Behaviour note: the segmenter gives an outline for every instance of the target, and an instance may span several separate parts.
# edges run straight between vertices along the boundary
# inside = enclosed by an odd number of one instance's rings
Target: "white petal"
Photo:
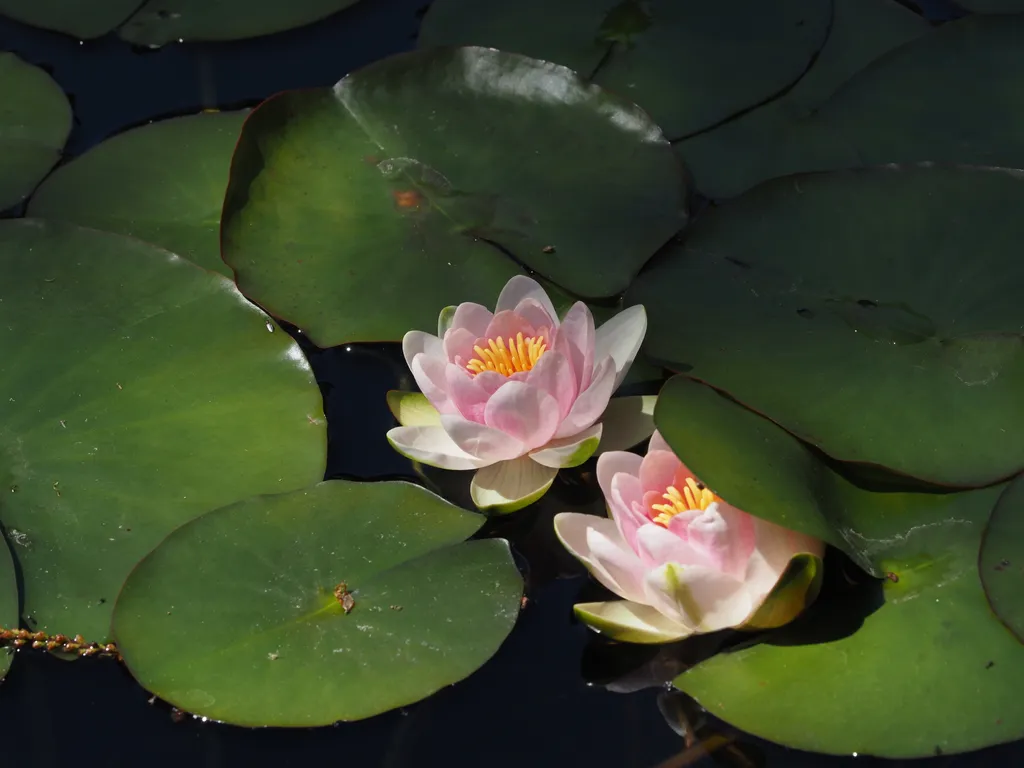
[[[387,439],[395,450],[413,460],[445,469],[456,470],[477,469],[487,463],[462,451],[452,440],[441,426],[401,426],[387,431]]]
[[[616,451],[601,454],[597,462],[596,472],[598,483],[606,500],[612,497],[612,479],[615,474],[624,473],[638,478],[642,457],[625,451]]]
[[[423,353],[431,357],[445,358],[441,339],[428,333],[416,330],[406,332],[402,341],[403,355],[407,364],[411,367],[413,358],[418,354]]]
[[[597,329],[594,356],[595,363],[610,355],[614,361],[616,373],[615,388],[617,389],[626,375],[630,366],[638,353],[647,330],[647,318],[643,305],[636,305],[619,312]]]
[[[695,633],[706,633],[741,625],[753,612],[751,601],[742,581],[722,572],[698,566],[681,566],[674,563],[668,563],[661,567],[647,573],[645,581],[647,602],[653,605],[662,612],[693,629]]]
[[[466,454],[481,460],[480,466],[488,465],[500,461],[508,460],[524,455],[526,451],[521,442],[501,431],[466,419],[460,416],[443,414],[441,418],[442,426],[456,446]]]
[[[530,453],[530,457],[535,461],[545,466],[557,468],[568,468],[580,466],[591,457],[599,444],[601,438],[602,424],[595,424],[575,436],[551,441],[541,448]]]
[[[569,412],[558,428],[554,436],[558,438],[567,437],[579,432],[600,420],[614,389],[614,368],[610,358],[605,358],[596,366],[592,380],[588,389],[578,395]]]
[[[549,297],[539,283],[531,278],[524,275],[516,275],[509,280],[500,293],[495,309],[495,314],[505,310],[514,310],[522,300],[529,298],[538,302],[557,326],[558,320],[558,315]]]
[[[476,506],[485,511],[500,513],[514,512],[527,506],[542,497],[550,487],[557,473],[557,469],[543,466],[526,456],[508,461],[502,461],[483,468],[476,473],[471,484],[471,498]]]
[[[390,390],[386,395],[388,407],[401,426],[440,426],[441,422],[439,412],[422,393],[396,390]]]
[[[598,454],[602,454],[608,451],[624,451],[637,445],[651,436],[654,431],[653,413],[657,399],[656,395],[643,396],[617,397],[611,398],[601,418],[604,428]]]
[[[575,604],[574,611],[577,617],[592,629],[618,642],[653,644],[670,643],[684,638],[692,634],[691,630],[657,611],[654,607],[625,600]]]
[[[624,598],[639,602],[647,602],[643,582],[644,566],[635,553],[629,548],[612,519],[577,513],[558,513],[553,520],[556,534],[568,551],[588,568],[594,577],[607,588]]]

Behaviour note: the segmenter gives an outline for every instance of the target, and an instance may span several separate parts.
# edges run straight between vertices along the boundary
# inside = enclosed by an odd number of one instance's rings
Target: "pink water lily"
[[[674,453],[659,433],[654,431],[645,457],[621,451],[602,454],[597,463],[598,481],[607,502],[610,518],[566,512],[555,516],[555,530],[563,545],[588,568],[594,577],[623,600],[576,605],[576,614],[593,628],[624,641],[655,643],[674,641],[691,635],[747,625],[778,626],[794,618],[816,594],[818,578],[792,579],[785,590],[774,591],[794,556],[806,554],[822,557],[823,542],[735,509],[702,484]]]
[[[548,295],[536,281],[523,275],[513,277],[500,293],[494,312],[470,301],[444,310],[440,316],[437,335],[410,330],[403,339],[404,356],[422,393],[389,392],[389,403],[401,426],[389,430],[388,439],[395,449],[416,461],[450,470],[476,470],[470,491],[478,507],[506,512],[528,505],[548,490],[559,468],[578,466],[596,452],[608,419],[631,422],[632,429],[616,424],[616,433],[629,434],[634,444],[646,438],[653,429],[646,398],[615,398],[622,402],[610,408],[610,400],[637,355],[647,328],[643,306],[628,307],[598,328],[587,305],[577,301],[560,320]]]

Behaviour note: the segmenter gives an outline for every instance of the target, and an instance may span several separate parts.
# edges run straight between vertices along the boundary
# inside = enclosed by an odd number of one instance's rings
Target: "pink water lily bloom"
[[[624,641],[654,643],[674,641],[691,635],[744,626],[757,615],[761,626],[777,626],[794,618],[816,594],[817,580],[793,580],[782,599],[773,591],[795,555],[806,554],[822,557],[823,542],[745,513],[719,498],[693,475],[656,431],[644,458],[624,451],[601,454],[597,464],[598,481],[607,502],[610,518],[566,512],[555,516],[555,531],[565,547],[588,568],[594,577],[623,600],[577,605],[576,614],[593,628]],[[774,601],[771,606],[764,605],[771,594]]]
[[[482,305],[467,302],[442,311],[437,335],[410,330],[403,338],[404,356],[422,393],[389,392],[389,404],[402,426],[389,430],[388,439],[395,449],[416,461],[450,470],[476,470],[471,487],[472,497],[478,507],[506,512],[525,506],[547,492],[559,468],[577,466],[594,454],[602,437],[603,421],[610,399],[636,357],[646,331],[646,316],[642,306],[628,307],[598,328],[587,305],[577,301],[561,319],[543,288],[533,279],[521,275],[512,278],[501,291],[493,313]],[[633,414],[638,408],[622,407],[613,411]],[[637,443],[649,435],[653,426],[642,435],[633,434]]]

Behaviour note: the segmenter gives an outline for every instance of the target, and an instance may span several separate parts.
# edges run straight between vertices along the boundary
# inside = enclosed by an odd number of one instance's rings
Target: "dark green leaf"
[[[519,610],[523,583],[504,540],[461,542],[480,527],[484,518],[457,508],[420,487],[401,482],[361,483],[330,481],[303,491],[248,500],[213,512],[178,529],[134,570],[118,600],[112,627],[128,667],[144,687],[186,711],[242,725],[309,726],[363,718],[419,700],[471,674],[495,652],[513,626]]]
[[[287,93],[262,104],[245,124],[232,165],[222,232],[223,254],[244,292],[272,312],[299,325],[321,347],[348,341],[399,339],[409,328],[434,329],[439,309],[465,300],[492,306],[506,280],[522,270],[501,249],[568,290],[584,296],[608,296],[622,291],[642,264],[685,223],[685,186],[680,166],[655,125],[636,106],[585,83],[564,67],[488,49],[463,47],[398,55],[349,75],[334,88]]]
[[[261,312],[243,299],[230,281],[171,254],[127,237],[29,218],[0,224],[0,322],[4,353],[0,358],[0,469],[3,525],[20,533],[16,554],[24,577],[26,613],[36,617],[35,629],[101,641],[108,636],[110,612],[118,589],[134,564],[176,526],[209,510],[258,493],[290,490],[322,479],[325,461],[325,430],[320,392],[301,350]]]
[[[61,88],[42,70],[26,63],[13,54],[0,52],[0,211],[21,202],[58,161],[71,128],[72,115],[70,106]]]
[[[230,271],[220,258],[219,230],[221,210],[232,154],[248,110],[233,112],[206,113],[156,122],[119,134],[58,169],[39,187],[29,204],[28,215],[60,220],[136,237],[167,249],[206,268],[230,276]]]
[[[1019,475],[999,500],[988,523],[983,540],[979,561],[982,582],[992,608],[1008,627],[1024,642],[1024,475]]]
[[[0,628],[11,629],[18,627],[20,623],[19,617],[18,594],[16,576],[13,562],[7,544],[0,535]],[[0,647],[0,680],[4,677],[13,658],[13,653],[11,647]]]
[[[1024,238],[1024,177],[1017,171],[975,168],[895,167],[781,179],[761,186],[702,217],[689,231],[685,242],[662,253],[625,294],[625,304],[644,303],[650,322],[645,344],[649,356],[723,390],[839,459],[872,463],[928,481],[957,486],[979,486],[1008,477],[1024,466],[1024,303],[1024,264],[1018,253]]]

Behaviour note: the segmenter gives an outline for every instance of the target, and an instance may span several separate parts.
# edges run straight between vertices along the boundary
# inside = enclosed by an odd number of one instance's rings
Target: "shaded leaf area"
[[[565,67],[489,49],[456,48],[399,54],[344,77],[334,88],[289,92],[263,103],[246,122],[232,164],[222,226],[223,255],[243,292],[278,316],[296,324],[321,347],[343,342],[399,339],[410,328],[435,329],[440,308],[467,300],[492,306],[503,284],[524,265],[573,293],[591,298],[621,293],[645,261],[686,222],[686,188],[681,167],[657,127],[634,105],[585,82]]]
[[[212,112],[164,120],[126,131],[105,141],[55,171],[34,194],[27,209],[30,216],[67,221],[72,223],[136,237],[171,251],[203,267],[230,277],[230,271],[220,257],[219,231],[222,205],[232,154],[248,110],[232,112]]]
[[[58,84],[43,70],[25,62],[13,54],[0,52],[0,210],[16,205],[31,193],[33,189],[59,160],[72,124],[72,112],[69,102]]]
[[[520,608],[522,581],[505,540],[493,539],[461,543],[480,528],[485,518],[458,508],[418,486],[403,482],[358,483],[335,480],[293,493],[255,498],[210,513],[176,530],[135,568],[118,599],[112,627],[129,669],[142,685],[172,704],[199,715],[242,725],[309,726],[364,718],[411,703],[468,676],[494,654],[513,626]]]
[[[766,4],[750,0],[722,0],[712,3],[683,0],[571,0],[554,4],[540,0],[525,0],[511,4],[497,0],[435,0],[425,18],[419,39],[420,48],[442,45],[485,45],[570,66],[609,90],[628,96],[647,111],[670,138],[680,138],[706,129],[775,96],[800,79],[825,41],[831,19],[831,3],[827,0],[785,0]]]
[[[1024,641],[1024,558],[1024,475],[1019,475],[1009,486],[996,506],[986,528],[978,563],[979,571],[991,608],[1020,640]]]
[[[805,76],[779,98],[715,128],[675,144],[675,148],[693,175],[694,184],[701,193],[710,198],[733,197],[768,179],[793,173],[859,166],[862,161],[856,150],[814,119],[815,113],[844,83],[873,61],[890,51],[930,32],[931,27],[921,16],[892,0],[834,0],[834,16],[827,40]],[[872,113],[871,121],[879,121],[879,115]]]
[[[61,32],[82,39],[95,38],[116,30],[121,38],[129,43],[155,48],[170,42],[201,40],[232,40],[269,34],[305,25],[326,17],[354,4],[357,0],[293,0],[285,4],[274,0],[222,0],[213,3],[202,0],[149,0],[140,4],[138,0],[92,0],[88,3],[68,3],[63,0],[0,0],[0,13],[21,22]]]
[[[755,515],[821,537],[849,553],[860,565],[886,577],[851,597],[822,600],[793,624],[764,635],[758,643],[712,657],[677,677],[674,683],[730,724],[782,745],[834,754],[857,753],[896,758],[965,751],[1024,737],[1024,714],[1017,694],[1024,682],[1024,649],[989,610],[975,564],[982,530],[1006,485],[956,493],[908,491],[895,486],[873,491],[842,476],[779,427],[699,383],[677,376],[665,384],[655,412],[657,427],[687,465],[725,500]]]
[[[626,293],[625,303],[644,303],[650,320],[645,350],[654,359],[723,390],[838,459],[875,464],[941,485],[976,487],[1007,478],[1024,466],[1024,308],[1018,299],[1024,289],[1024,263],[1017,257],[1024,232],[1024,176],[1011,170],[911,166],[804,176],[771,181],[698,219],[683,243],[667,247]]]
[[[14,564],[6,541],[0,535],[0,628],[15,628],[19,622],[19,606],[16,574]],[[0,680],[4,677],[10,666],[13,656],[13,649],[3,646],[0,650]]]
[[[202,513],[253,494],[294,489],[322,479],[325,465],[325,426],[319,389],[300,349],[268,317],[245,300],[230,281],[138,240],[58,223],[29,219],[0,223],[0,315],[4,353],[0,358],[0,483],[4,498],[0,520],[8,531],[19,531],[16,554],[24,580],[25,615],[33,617],[28,628],[98,641],[107,638],[113,599],[132,566],[173,528]]]

